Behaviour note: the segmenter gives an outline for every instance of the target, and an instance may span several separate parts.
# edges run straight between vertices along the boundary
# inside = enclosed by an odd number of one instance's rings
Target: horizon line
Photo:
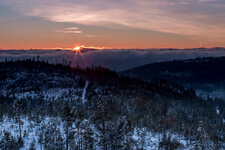
[[[166,48],[110,48],[104,47],[106,48],[102,47],[85,47],[81,49],[85,50],[92,50],[90,49],[95,50],[184,50],[199,49],[216,49],[221,48],[225,49],[225,47],[219,46],[217,47],[201,47],[185,48],[174,48],[170,47]],[[0,48],[0,50],[73,50],[73,48],[59,48],[55,47],[57,48],[21,48],[17,49],[11,48],[10,49]]]

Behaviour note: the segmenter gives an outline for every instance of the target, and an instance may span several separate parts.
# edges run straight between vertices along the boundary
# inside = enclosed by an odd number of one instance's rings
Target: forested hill
[[[182,85],[186,87],[191,87],[198,91],[200,95],[202,94],[206,96],[208,95],[212,97],[217,97],[225,99],[225,94],[224,96],[225,90],[225,57],[206,57],[204,58],[200,58],[185,60],[180,60],[174,61],[164,62],[149,64],[128,70],[122,72],[123,75],[127,75],[133,77],[149,81],[156,78],[161,79],[165,79],[171,82],[174,82]]]
[[[128,70],[124,71],[123,73],[129,74],[133,76],[141,78],[145,80],[151,80],[155,78],[159,78],[166,79],[178,82],[193,83],[191,82],[205,83],[224,82],[225,80],[225,57],[207,57],[203,58],[199,58],[186,60],[177,60],[166,62],[164,62],[149,64],[135,68]]]
[[[96,67],[83,69],[79,67],[71,68],[67,65],[55,64],[50,64],[36,60],[23,60],[25,61],[5,62],[0,63],[0,130],[0,148],[13,149],[26,148],[47,149],[113,149],[186,149],[197,147],[203,148],[210,147],[213,149],[217,147],[224,148],[225,136],[225,105],[224,101],[203,100],[195,94],[194,89],[187,89],[177,84],[173,84],[169,83],[165,80],[154,80],[148,82],[123,76],[100,66]]]

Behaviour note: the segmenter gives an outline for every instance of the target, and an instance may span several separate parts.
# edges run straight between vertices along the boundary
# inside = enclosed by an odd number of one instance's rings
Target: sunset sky
[[[18,49],[41,48],[72,48],[76,45],[80,45],[113,48],[190,48],[203,46],[204,47],[214,47],[225,46],[225,0],[63,0],[0,0],[0,49]]]

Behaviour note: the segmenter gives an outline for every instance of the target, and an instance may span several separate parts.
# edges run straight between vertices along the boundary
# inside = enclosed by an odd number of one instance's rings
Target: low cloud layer
[[[225,48],[215,48],[213,49],[191,49],[173,50],[165,49],[161,50],[157,49],[139,50],[85,50],[80,53],[76,53],[75,51],[67,50],[0,50],[0,61],[11,60],[11,59],[16,60],[20,60],[40,56],[40,59],[47,61],[51,63],[61,63],[66,60],[67,62],[71,62],[73,66],[79,65],[83,67],[92,66],[96,66],[101,65],[105,67],[109,68],[113,70],[120,71],[128,69],[150,63],[173,60],[176,59],[186,59],[198,57],[215,56],[225,56]]]

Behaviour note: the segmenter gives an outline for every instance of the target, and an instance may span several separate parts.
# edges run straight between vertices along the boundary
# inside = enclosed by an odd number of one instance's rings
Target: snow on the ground
[[[196,89],[196,93],[198,97],[199,96],[206,100],[209,98],[214,99],[218,98],[221,99],[225,99],[225,89],[219,88],[218,89],[214,89],[210,91],[200,90],[202,89]]]
[[[38,143],[38,136],[42,126],[50,125],[53,122],[51,121],[55,121],[62,122],[60,118],[46,117],[41,119],[41,122],[39,123],[29,120],[29,118],[27,117],[23,117],[21,118],[22,126],[22,134],[24,143],[24,147],[19,150],[25,150],[30,147],[30,145],[34,139],[35,141],[35,145],[36,149],[40,149],[40,145],[36,143]],[[17,122],[16,124],[16,120],[11,118],[5,117],[4,117],[2,121],[1,123],[0,121],[0,135],[1,135],[3,135],[4,131],[7,131],[11,133],[13,137],[19,137],[19,127]],[[61,129],[63,129],[63,124],[60,123],[58,127]],[[1,136],[0,136],[0,140],[1,140]]]
[[[39,92],[33,91],[21,92],[15,93],[14,97],[15,96],[18,99],[28,98],[28,97],[33,99],[42,96],[40,97],[44,99],[42,100],[72,100],[77,100],[79,99],[82,92],[83,92],[82,89],[78,88],[50,88],[52,89],[44,90],[43,91],[38,93]],[[2,91],[2,94],[6,95],[7,92],[6,91]],[[13,96],[12,94],[11,96]]]
[[[159,148],[159,143],[162,138],[162,134],[151,132],[145,129],[146,128],[138,129],[140,128],[135,128],[133,134],[133,139],[138,143],[136,147],[133,149],[143,149],[141,148],[148,150],[154,150]],[[187,150],[189,150],[191,147],[191,145],[189,145],[190,141],[186,140],[184,137],[177,134],[173,134],[169,132],[166,133],[166,134],[171,136],[171,139],[175,139],[180,143],[183,145],[182,149]],[[144,146],[141,146],[142,145]]]
[[[22,128],[22,132],[24,143],[24,147],[20,150],[25,150],[30,147],[31,144],[34,139],[36,143],[34,147],[38,150],[40,149],[40,145],[38,143],[38,136],[40,132],[42,127],[46,128],[54,122],[57,122],[57,126],[60,130],[63,138],[65,139],[65,134],[63,126],[64,124],[60,118],[49,117],[45,117],[40,119],[40,122],[31,121],[28,117],[22,117],[22,121],[23,123]],[[133,133],[132,137],[136,144],[135,143],[134,149],[142,148],[146,150],[153,150],[158,149],[160,140],[162,139],[162,134],[152,132],[144,128],[143,129],[135,128],[133,132]],[[19,130],[18,124],[15,119],[12,119],[4,116],[2,122],[0,122],[0,135],[3,135],[3,132],[6,131],[11,132],[13,137],[18,137],[19,135]],[[179,141],[183,146],[183,149],[187,149],[191,147],[187,144],[191,142],[188,142],[184,137],[174,134],[170,134],[171,133],[166,133],[171,135],[171,139],[175,139]],[[96,135],[98,134],[96,129],[95,129],[94,125],[91,125],[95,135]],[[97,138],[97,136],[92,137]],[[1,136],[0,139],[1,141]],[[99,139],[94,139],[97,140]]]
[[[85,84],[82,94],[82,100],[83,104],[84,104],[86,100],[85,101],[86,90],[88,86],[89,82],[87,81],[86,80]]]
[[[219,116],[220,114],[220,112],[218,106],[216,108],[216,112]]]
[[[63,123],[61,119],[60,118],[56,118],[46,117],[41,119],[39,123],[32,121],[27,117],[23,117],[22,120],[23,123],[22,128],[22,135],[26,137],[23,138],[24,142],[24,147],[20,150],[24,150],[28,148],[34,139],[36,141],[35,145],[36,149],[40,149],[40,145],[36,143],[38,143],[38,136],[41,129],[41,127],[51,125],[52,121],[56,121],[58,122],[57,127],[61,130],[62,134],[64,134]],[[135,128],[133,132],[133,137],[132,135],[133,140],[137,143],[134,149],[141,148],[148,150],[151,150],[158,149],[159,145],[159,141],[162,137],[162,135],[160,134],[151,132],[145,129],[143,129]],[[4,117],[2,121],[1,123],[0,121],[0,135],[3,135],[3,132],[6,131],[11,132],[14,137],[18,137],[19,135],[19,130],[18,124],[15,119],[7,118],[9,117]],[[171,138],[176,139],[182,144],[186,147],[188,142],[183,137],[173,134],[171,134]],[[95,134],[98,134],[96,129],[93,127]],[[65,134],[61,136],[65,137]]]

